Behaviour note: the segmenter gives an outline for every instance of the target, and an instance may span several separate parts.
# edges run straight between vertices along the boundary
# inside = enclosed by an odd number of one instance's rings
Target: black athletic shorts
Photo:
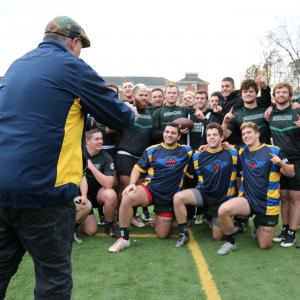
[[[92,205],[91,212],[90,210],[90,215],[94,214],[93,213],[93,208],[98,208],[103,206],[97,202],[97,195],[101,187],[96,191],[94,191],[88,192],[87,198],[88,198]]]
[[[152,195],[148,188],[143,184],[139,184],[139,186],[143,188],[147,194],[148,200],[148,206],[154,204],[154,211],[156,215],[163,217],[168,217],[172,218],[175,214],[174,213],[174,209],[173,205],[165,205],[156,203],[152,196]]]
[[[132,169],[139,159],[139,158],[132,156],[117,153],[116,158],[115,166],[116,174],[120,176],[130,176]]]
[[[293,161],[290,162],[294,164],[295,172],[295,177],[291,178],[289,178],[283,175],[281,175],[280,185],[280,189],[285,190],[291,190],[300,191],[300,159]]]
[[[279,215],[270,216],[266,215],[255,215],[254,222],[256,225],[257,226],[268,226],[273,227],[277,225],[278,223],[278,221]]]
[[[273,227],[277,225],[278,223],[279,215],[273,215],[257,214],[253,209],[250,202],[247,197],[243,196],[241,196],[247,200],[250,207],[251,213],[250,211],[250,216],[255,215],[254,222],[257,226],[268,226]]]

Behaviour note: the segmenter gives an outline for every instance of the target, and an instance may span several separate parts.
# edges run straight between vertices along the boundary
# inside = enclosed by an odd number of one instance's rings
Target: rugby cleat
[[[224,255],[228,254],[233,251],[236,250],[237,247],[236,244],[232,244],[228,242],[227,242],[221,246],[217,252],[219,255]]]
[[[176,241],[175,243],[175,247],[178,248],[183,246],[188,243],[189,239],[189,235],[186,233],[181,233],[180,232],[179,237]]]
[[[128,240],[122,239],[124,238],[121,238],[117,239],[115,243],[110,247],[109,247],[108,251],[112,253],[117,253],[125,250],[130,247],[130,241]]]

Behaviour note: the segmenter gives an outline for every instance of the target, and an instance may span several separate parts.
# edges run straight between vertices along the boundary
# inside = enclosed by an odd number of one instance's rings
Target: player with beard
[[[147,110],[148,102],[148,94],[147,87],[143,84],[138,84],[133,88],[132,98],[138,113],[138,117],[131,128],[126,128],[121,134],[120,139],[117,145],[116,166],[116,171],[119,181],[118,199],[121,199],[122,193],[124,189],[130,183],[130,174],[133,167],[142,155],[144,150],[151,144],[151,139],[153,122],[151,113]],[[145,224],[134,219],[132,224],[138,227],[143,227]]]
[[[300,109],[293,109],[291,105],[291,101],[293,93],[292,88],[288,83],[279,83],[274,87],[273,94],[275,101],[276,108],[273,111],[270,118],[270,125],[272,137],[275,145],[277,145],[283,150],[290,162],[292,162],[295,166],[295,172],[296,174],[294,178],[288,178],[283,175],[280,182],[281,204],[282,232],[272,240],[279,243],[283,247],[290,247],[294,244],[296,237],[296,232],[300,218],[300,127]]]
[[[216,123],[211,123],[207,126],[206,133],[208,146],[205,151],[193,154],[193,164],[196,172],[197,184],[197,188],[188,189],[174,194],[174,209],[180,232],[179,237],[175,244],[175,247],[180,247],[187,243],[189,239],[188,231],[187,214],[186,205],[201,207],[205,206],[207,209],[207,214],[212,217],[212,234],[214,239],[220,240],[223,234],[220,228],[220,224],[218,218],[218,209],[221,204],[229,199],[235,197],[235,183],[237,168],[237,151],[234,149],[224,149],[221,144],[223,139],[223,131],[221,125]]]
[[[144,151],[143,155],[133,168],[130,177],[130,183],[123,192],[119,216],[119,227],[120,237],[108,250],[114,253],[124,250],[130,246],[129,235],[129,228],[133,214],[133,208],[137,206],[147,207],[153,203],[156,215],[155,230],[157,237],[162,238],[166,238],[170,235],[174,213],[173,206],[173,196],[182,186],[184,176],[190,159],[192,155],[192,150],[189,146],[177,144],[180,138],[180,127],[175,123],[168,123],[165,127],[163,135],[164,141],[160,144],[151,146]],[[136,185],[142,174],[147,174],[142,184]]]
[[[239,160],[238,164],[242,171],[242,181],[239,196],[223,203],[219,208],[218,212],[221,228],[226,238],[226,243],[216,252],[220,255],[225,255],[236,249],[234,233],[234,226],[232,216],[247,216],[255,215],[254,222],[257,229],[256,233],[258,240],[258,244],[261,249],[267,249],[271,247],[276,225],[278,221],[280,206],[279,181],[281,173],[292,178],[295,174],[293,165],[288,163],[288,161],[280,148],[273,146],[260,143],[259,138],[260,133],[257,125],[252,122],[245,122],[241,127],[243,141],[245,145],[240,148],[239,153]]]

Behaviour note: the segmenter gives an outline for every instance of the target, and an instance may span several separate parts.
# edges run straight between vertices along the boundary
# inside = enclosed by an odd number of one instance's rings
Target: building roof
[[[108,83],[113,83],[119,86],[121,86],[123,81],[127,80],[132,81],[137,84],[138,83],[142,83],[148,86],[165,86],[168,81],[166,78],[161,77],[157,77],[137,76],[112,76],[103,76],[103,79]]]
[[[200,83],[207,84],[209,83],[197,77],[186,77],[176,82],[177,83]]]

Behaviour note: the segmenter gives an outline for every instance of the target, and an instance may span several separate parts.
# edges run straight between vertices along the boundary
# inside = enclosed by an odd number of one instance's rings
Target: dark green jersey
[[[158,109],[154,112],[153,119],[153,138],[155,143],[159,143],[163,141],[163,132],[165,127],[168,122],[171,122],[178,118],[188,118],[188,114],[193,114],[195,110],[193,108],[177,106],[178,105],[174,106],[164,106]]]
[[[235,117],[228,125],[228,129],[233,132],[231,133],[237,135],[236,139],[236,143],[240,145],[244,144],[243,143],[240,128],[243,123],[248,122],[253,122],[258,126],[260,134],[260,142],[270,144],[270,132],[269,123],[265,120],[264,116],[265,108],[258,106],[254,108],[248,108],[244,107],[236,109],[233,113]]]
[[[151,113],[147,110],[138,110],[138,117],[133,126],[129,128],[125,128],[121,133],[121,136],[117,146],[118,150],[122,150],[128,152],[133,155],[139,157],[143,154],[144,150],[151,145],[151,140],[153,124],[153,119]]]
[[[271,115],[270,120],[270,127],[273,140],[274,144],[280,147],[284,151],[287,156],[288,160],[296,160],[300,158],[300,128],[296,127],[295,123],[298,119],[297,115],[300,115],[300,109],[294,109],[290,106],[282,110],[274,109]]]
[[[88,155],[88,159],[90,159],[97,169],[102,173],[107,176],[114,176],[114,165],[113,160],[109,154],[108,154],[104,151],[100,151],[97,155],[93,156]],[[88,168],[85,173],[88,185],[88,192],[95,192],[101,187],[100,183],[96,180],[94,176]]]

